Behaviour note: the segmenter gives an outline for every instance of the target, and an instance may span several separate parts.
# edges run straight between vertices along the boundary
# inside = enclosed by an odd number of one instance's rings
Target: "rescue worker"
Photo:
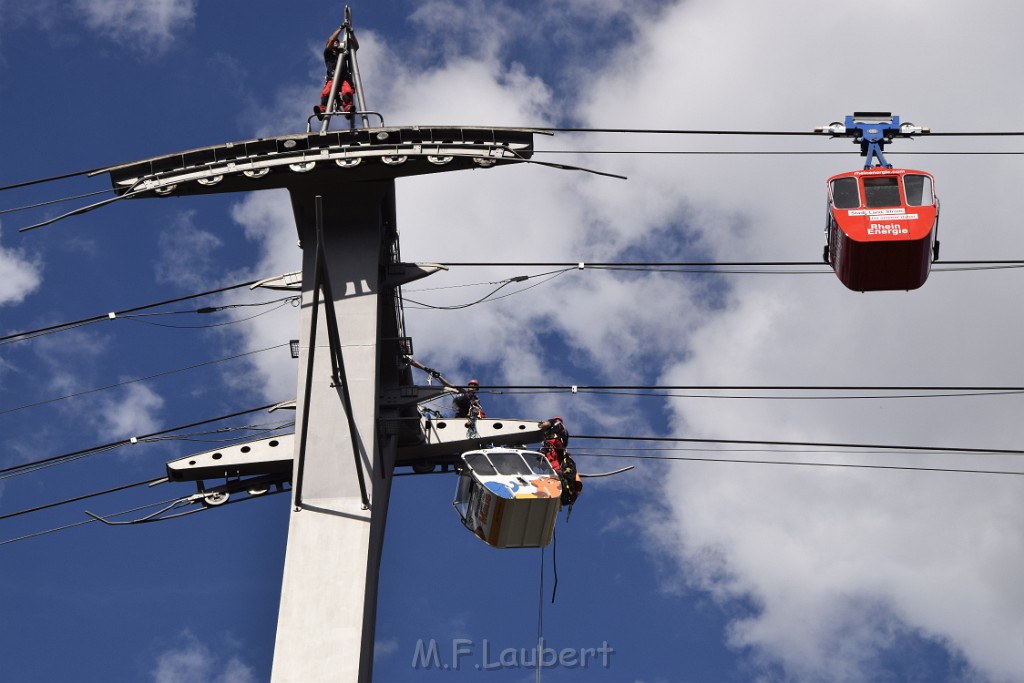
[[[328,101],[334,82],[341,46],[339,36],[345,27],[341,26],[327,39],[323,55],[326,69],[325,85],[321,93],[321,104],[314,106],[314,112],[321,121],[327,111]],[[342,66],[341,81],[336,95],[338,102],[338,110],[345,113],[347,117],[351,116],[354,90],[350,73],[351,68],[347,59],[342,59]],[[350,35],[349,40],[354,41],[355,37]],[[355,49],[359,45],[352,45],[350,49]]]
[[[556,416],[537,425],[543,430],[543,440],[540,451],[546,457],[560,479],[562,484],[562,490],[561,501],[563,505],[572,506],[582,490],[582,480],[579,475],[574,461],[569,454],[567,448],[569,440],[569,435],[560,416]]]
[[[444,386],[456,392],[452,402],[452,408],[455,412],[454,417],[475,419],[486,417],[481,405],[477,393],[480,383],[475,379],[470,380],[465,389],[461,389],[447,380],[436,370],[426,366],[409,356],[405,356],[404,360],[412,366],[421,369],[431,377],[436,379]]]
[[[567,449],[569,438],[568,432],[563,423],[561,417],[557,416],[537,424],[545,436],[540,451],[546,456],[552,467],[556,472],[560,472]]]
[[[464,417],[472,419],[485,417],[485,414],[481,406],[477,392],[480,383],[475,379],[471,379],[467,384],[466,388],[455,395],[452,402],[452,407],[455,412],[455,417],[459,418]]]

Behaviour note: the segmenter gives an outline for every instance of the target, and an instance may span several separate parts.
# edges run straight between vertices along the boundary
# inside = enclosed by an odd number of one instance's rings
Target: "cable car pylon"
[[[307,683],[311,681],[372,681],[379,567],[393,471],[397,464],[453,463],[463,452],[483,446],[450,429],[426,433],[416,404],[437,390],[415,385],[404,357],[411,353],[411,341],[405,332],[399,287],[438,269],[400,261],[395,195],[395,178],[530,162],[534,152],[532,129],[449,126],[370,126],[357,67],[350,9],[346,7],[342,29],[357,102],[348,130],[329,130],[329,115],[320,130],[304,132],[215,145],[94,170],[93,175],[108,175],[116,198],[67,213],[56,221],[124,199],[160,198],[284,188],[289,192],[302,259],[302,278],[276,279],[271,285],[301,288],[295,436],[237,445],[194,456],[168,466],[169,480],[196,482],[200,490],[195,502],[207,505],[226,502],[230,496],[261,495],[268,487],[293,482],[291,510],[271,680],[275,683]],[[477,424],[482,434],[490,430],[528,441],[537,423],[491,420]],[[224,488],[203,490],[203,477],[228,479]]]

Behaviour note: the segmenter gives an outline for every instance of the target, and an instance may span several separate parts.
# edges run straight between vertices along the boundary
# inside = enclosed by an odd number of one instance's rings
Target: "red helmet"
[[[476,379],[472,379],[468,381],[468,386],[479,386],[479,381]]]

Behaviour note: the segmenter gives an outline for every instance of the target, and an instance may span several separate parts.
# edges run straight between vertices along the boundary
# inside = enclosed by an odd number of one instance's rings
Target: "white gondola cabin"
[[[490,448],[461,454],[462,467],[455,499],[453,504],[466,527],[487,544],[495,548],[544,547],[550,543],[557,515],[560,508],[561,486],[560,480],[545,456],[538,452],[518,449]]]

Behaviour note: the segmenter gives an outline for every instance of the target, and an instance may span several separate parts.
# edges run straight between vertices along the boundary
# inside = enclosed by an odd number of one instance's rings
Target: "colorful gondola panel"
[[[455,499],[453,504],[463,523],[473,534],[492,547],[501,548],[546,547],[550,542],[560,505],[561,483],[546,457],[539,452],[514,449],[491,448],[464,453],[461,457],[462,467]]]

